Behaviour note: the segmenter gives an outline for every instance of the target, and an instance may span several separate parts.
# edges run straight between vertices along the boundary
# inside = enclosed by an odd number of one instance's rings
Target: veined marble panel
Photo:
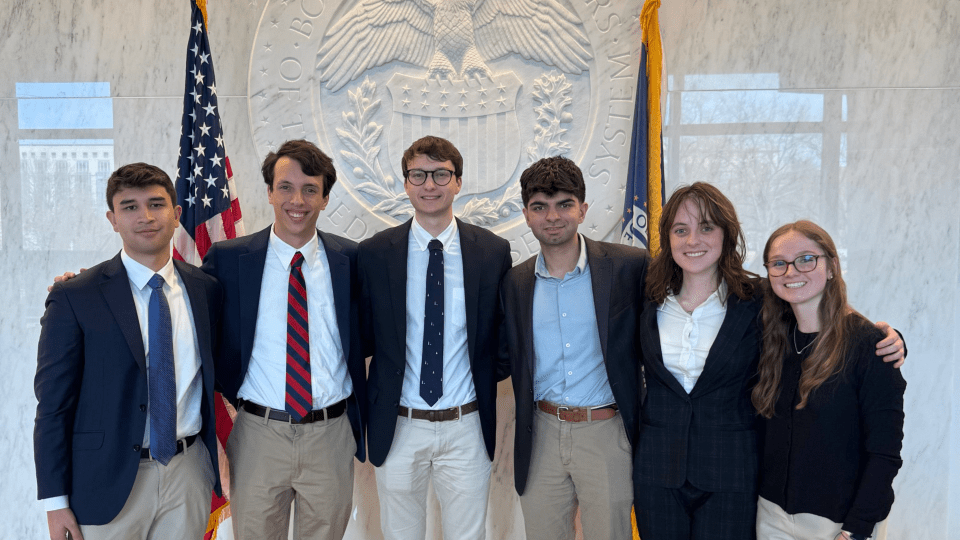
[[[664,32],[667,71],[687,73],[780,73],[787,88],[936,87],[960,85],[960,66],[951,58],[960,43],[960,4],[949,0],[902,2],[894,0],[808,1],[790,0],[774,2],[759,0],[698,0],[679,2],[663,2],[661,10]]]

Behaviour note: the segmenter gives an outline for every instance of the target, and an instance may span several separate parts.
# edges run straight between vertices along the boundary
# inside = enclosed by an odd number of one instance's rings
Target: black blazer
[[[719,332],[708,354],[703,371],[689,395],[664,365],[657,322],[657,304],[648,301],[640,317],[639,336],[647,387],[645,400],[641,407],[641,424],[634,465],[634,480],[644,485],[678,488],[688,479],[693,486],[705,491],[751,492],[756,490],[758,461],[756,415],[750,397],[760,353],[761,337],[758,315],[762,302],[759,295],[747,302],[730,293],[727,299],[727,311]]]
[[[257,233],[213,244],[203,260],[202,270],[218,279],[224,290],[223,317],[219,329],[221,346],[216,356],[216,374],[218,388],[231,403],[237,404],[237,394],[245,378],[253,348],[263,272],[269,243],[271,225]],[[357,459],[364,462],[365,450],[363,428],[366,416],[365,382],[365,362],[360,342],[358,302],[359,288],[356,278],[357,244],[345,238],[318,230],[319,241],[327,256],[331,277],[337,321],[342,346],[355,394],[348,399],[348,414],[357,443]]]
[[[34,433],[35,459],[39,499],[70,495],[70,507],[80,525],[102,525],[114,520],[125,504],[137,474],[147,415],[148,392],[144,343],[127,274],[119,254],[66,282],[56,284],[46,300],[46,309],[41,322],[35,390],[38,402]],[[222,293],[218,282],[191,265],[173,261],[189,300],[200,352],[202,387],[201,411],[202,426],[199,436],[209,451],[213,471],[219,471],[214,413],[214,328],[218,322]],[[215,474],[215,491],[220,494],[219,474]]]
[[[397,420],[406,361],[406,294],[408,237],[412,220],[379,233],[360,243],[360,274],[364,344],[372,357],[367,384],[369,405],[368,435],[370,460],[376,467],[382,465],[392,444]],[[508,241],[486,230],[457,220],[463,264],[469,359],[479,407],[479,415],[488,456],[492,459],[495,445],[498,332],[502,317],[499,307],[499,282],[512,264]]]
[[[586,239],[587,258],[590,270],[600,342],[609,381],[624,424],[628,440],[633,444],[636,440],[637,411],[639,402],[638,353],[635,343],[637,316],[643,306],[642,296],[647,266],[647,255],[645,250]],[[519,494],[523,495],[530,465],[533,432],[534,394],[533,298],[534,294],[536,255],[507,272],[501,292],[505,315],[504,332],[508,350],[516,407],[514,464],[515,486]]]

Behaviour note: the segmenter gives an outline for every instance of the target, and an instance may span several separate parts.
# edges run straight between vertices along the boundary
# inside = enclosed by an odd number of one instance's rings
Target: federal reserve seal
[[[486,227],[510,240],[517,261],[534,254],[539,247],[523,220],[518,176],[531,163],[543,157],[565,155],[581,165],[587,184],[587,202],[591,205],[582,231],[597,239],[619,230],[636,87],[640,40],[638,19],[641,3],[597,0],[270,0],[263,10],[250,61],[249,101],[252,135],[261,158],[285,140],[302,137],[315,142],[335,160],[339,177],[320,227],[358,240],[408,219],[414,212],[404,191],[400,162],[403,151],[415,140],[427,134],[448,138],[464,157],[463,187],[453,207],[457,217]]]

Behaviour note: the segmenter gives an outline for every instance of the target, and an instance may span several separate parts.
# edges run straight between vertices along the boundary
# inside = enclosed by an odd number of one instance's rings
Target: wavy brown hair
[[[711,221],[723,231],[723,241],[718,266],[719,277],[727,283],[728,291],[745,300],[753,296],[757,286],[758,276],[743,268],[746,252],[745,238],[733,204],[714,186],[700,181],[688,186],[682,186],[673,193],[663,209],[659,225],[660,251],[650,264],[646,280],[646,294],[649,299],[661,305],[669,294],[679,294],[683,281],[683,271],[673,259],[670,243],[670,230],[680,207],[686,200],[691,199],[698,205],[701,219]]]
[[[810,221],[803,220],[783,225],[772,233],[765,246],[763,254],[764,263],[769,262],[769,254],[773,241],[793,230],[816,243],[826,256],[821,259],[828,265],[828,270],[833,273],[833,278],[827,280],[818,309],[820,331],[813,343],[813,350],[803,362],[799,388],[800,402],[796,408],[801,409],[805,407],[811,393],[833,375],[842,370],[845,356],[850,346],[848,337],[854,328],[866,319],[848,307],[845,282],[842,277],[837,251],[833,240],[825,230]],[[759,414],[767,418],[773,417],[781,386],[781,376],[784,353],[792,344],[789,340],[789,333],[795,326],[797,322],[790,304],[776,296],[767,277],[763,281],[764,301],[761,311],[763,330],[762,351],[758,369],[759,379],[752,392],[752,401]]]

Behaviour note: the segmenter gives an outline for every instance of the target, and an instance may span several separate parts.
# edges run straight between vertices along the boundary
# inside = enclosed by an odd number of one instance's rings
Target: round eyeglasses
[[[815,255],[809,254],[807,255],[801,255],[792,261],[774,260],[763,264],[767,268],[768,274],[772,277],[779,277],[786,274],[789,266],[792,265],[801,273],[807,273],[813,270],[817,267],[819,258],[826,255]]]
[[[429,171],[418,169],[411,169],[407,171],[406,177],[409,182],[416,186],[422,185],[426,180],[428,176],[432,177],[434,183],[438,186],[444,186],[448,184],[453,177],[454,171],[443,168]]]

